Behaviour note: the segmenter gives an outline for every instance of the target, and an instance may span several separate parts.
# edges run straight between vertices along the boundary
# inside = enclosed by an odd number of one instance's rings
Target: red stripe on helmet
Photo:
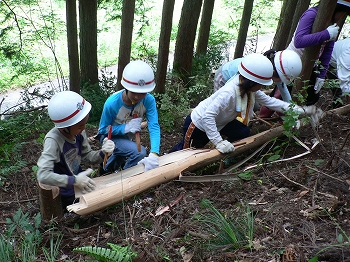
[[[138,82],[134,82],[130,81],[123,77],[123,79],[126,83],[139,86],[139,83]],[[146,85],[153,83],[155,80],[154,79],[148,82],[145,82],[145,86]]]
[[[82,111],[79,109],[78,109],[70,115],[62,119],[58,120],[51,120],[55,123],[59,123],[64,122],[72,118],[80,112],[78,111]],[[83,99],[82,104],[83,106],[85,103],[85,99]]]
[[[283,50],[280,54],[279,59],[279,61],[282,72],[287,79],[288,80],[290,81],[290,79],[287,75],[284,68],[282,60],[282,58]]]
[[[249,74],[260,79],[267,80],[271,80],[271,76],[270,78],[268,77],[264,77],[256,74],[252,72],[245,67],[244,66],[242,62],[241,63],[241,67]]]

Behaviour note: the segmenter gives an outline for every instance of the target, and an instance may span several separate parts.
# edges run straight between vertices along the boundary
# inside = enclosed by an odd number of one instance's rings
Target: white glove
[[[310,105],[312,106],[296,106],[292,109],[300,114],[305,115],[312,115],[316,113],[317,107],[314,105]]]
[[[133,118],[135,119],[131,119],[128,123],[126,123],[124,132],[127,133],[132,132],[130,133],[135,133],[140,131],[141,129],[142,118]]]
[[[320,78],[316,78],[316,82],[314,86],[314,92],[315,94],[319,93],[323,85],[324,85],[325,79]]]
[[[144,172],[145,172],[152,169],[159,167],[159,157],[152,153],[150,153],[149,156],[144,158],[137,163],[140,164],[144,164]]]
[[[114,142],[106,137],[107,138],[104,138],[103,142],[102,149],[101,149],[103,153],[109,155],[114,151],[115,147],[115,146]]]
[[[81,189],[83,194],[87,193],[85,192],[90,192],[95,189],[96,183],[90,178],[87,176],[91,174],[93,170],[90,168],[82,172],[75,176],[75,185],[77,186]]]
[[[220,142],[216,145],[216,149],[220,152],[223,153],[227,153],[232,152],[236,149],[235,148],[233,144],[226,140],[224,140]]]
[[[311,120],[311,124],[313,128],[314,127],[318,126],[320,120],[323,116],[324,112],[320,109],[318,107],[315,113],[310,115]]]
[[[337,38],[339,30],[339,26],[335,23],[334,24],[328,27],[327,30],[330,36],[330,39],[328,40],[335,40]]]

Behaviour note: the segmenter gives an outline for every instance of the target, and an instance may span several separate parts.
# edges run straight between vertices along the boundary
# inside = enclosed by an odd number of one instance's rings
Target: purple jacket
[[[329,41],[330,36],[327,29],[315,33],[311,33],[312,31],[313,24],[317,15],[318,7],[312,7],[305,11],[300,18],[298,25],[291,42],[287,48],[292,50],[298,53],[301,58],[305,47],[316,46],[314,45],[322,44],[319,56],[319,60],[321,64],[320,72],[318,77],[324,79],[330,62],[331,56],[335,41]]]

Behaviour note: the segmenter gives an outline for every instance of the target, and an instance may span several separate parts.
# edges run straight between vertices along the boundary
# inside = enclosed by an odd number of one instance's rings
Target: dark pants
[[[233,142],[247,137],[250,135],[250,128],[239,121],[235,119],[227,124],[220,132],[220,134],[226,136],[229,142]],[[209,142],[209,138],[207,137],[206,133],[195,127],[189,137],[190,142],[190,146],[196,148],[204,148],[207,143]],[[169,153],[173,152],[187,148],[185,140],[186,138],[186,132],[187,134],[191,125],[192,121],[190,114],[186,117],[183,129],[183,139],[169,151]]]
[[[338,108],[344,105],[343,101],[342,100],[342,92],[341,88],[331,88],[331,91],[333,95],[333,99],[332,103],[331,108]],[[337,69],[330,65],[328,69],[326,77],[328,78],[326,79],[338,79],[337,74]]]
[[[310,80],[308,84],[306,102],[306,106],[314,105],[314,104],[318,102],[320,96],[320,92],[316,94],[315,93],[314,87],[316,82],[316,79],[318,75],[319,69],[318,67],[314,67],[311,75]]]

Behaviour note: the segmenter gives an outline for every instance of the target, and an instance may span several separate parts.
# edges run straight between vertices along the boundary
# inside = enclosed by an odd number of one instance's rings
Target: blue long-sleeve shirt
[[[125,90],[121,90],[114,94],[109,97],[105,102],[102,114],[100,121],[99,129],[98,133],[105,135],[108,133],[108,126],[111,125],[112,127],[112,135],[125,135],[125,125],[133,118],[133,114],[137,114],[137,116],[142,118],[146,117],[149,132],[150,136],[150,141],[151,147],[150,151],[159,154],[160,152],[160,126],[158,122],[158,114],[156,106],[156,102],[154,96],[148,93],[146,95],[143,99],[133,106],[129,106],[123,103],[122,95]]]

